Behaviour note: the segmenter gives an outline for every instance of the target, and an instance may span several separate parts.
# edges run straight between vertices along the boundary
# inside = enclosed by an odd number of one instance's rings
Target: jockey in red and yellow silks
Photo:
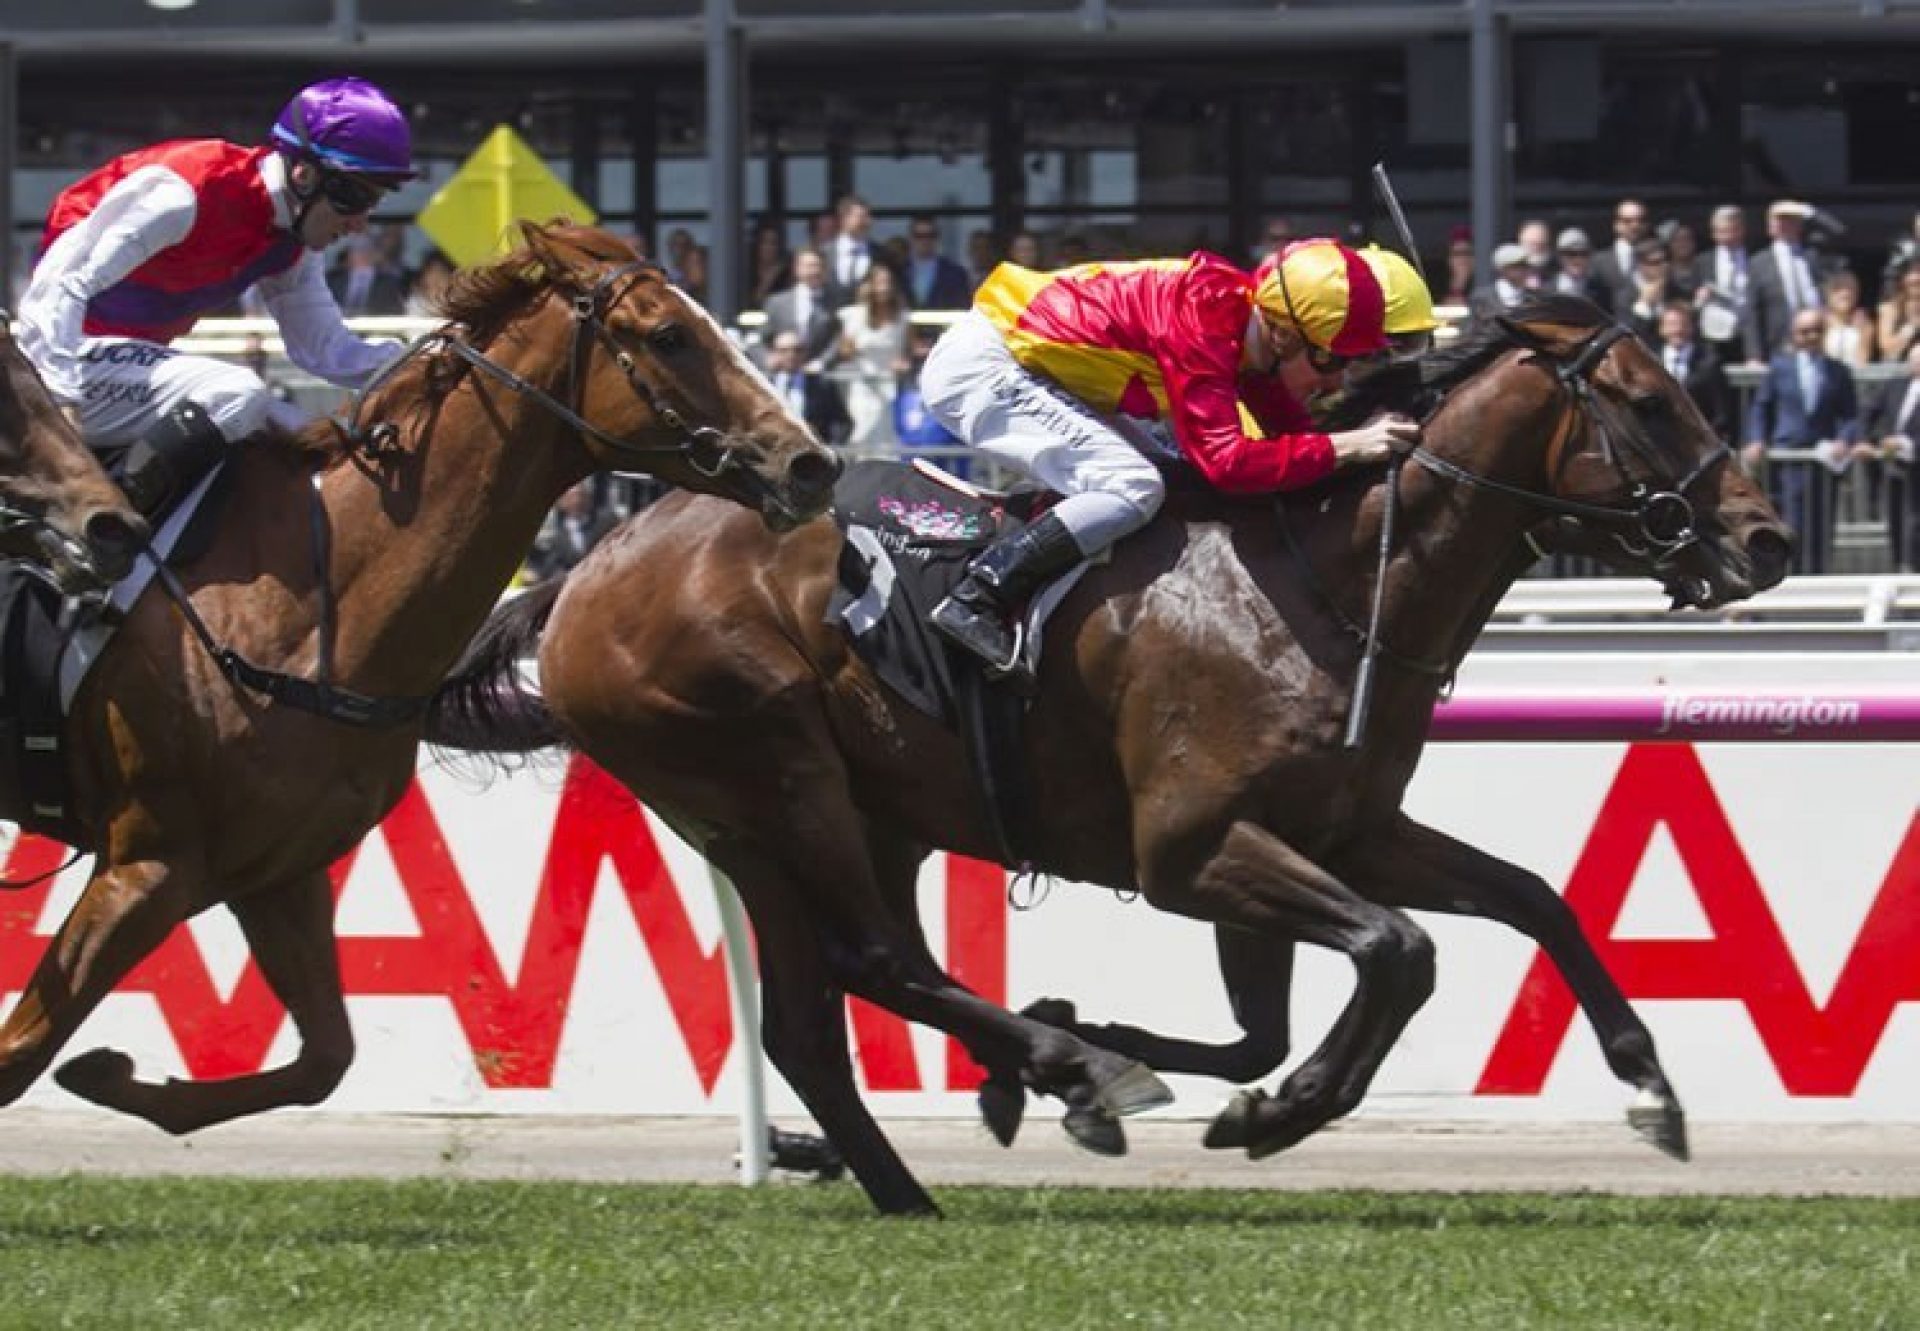
[[[1417,427],[1400,417],[1380,417],[1358,430],[1330,436],[1313,428],[1303,404],[1311,394],[1339,386],[1349,362],[1386,351],[1384,294],[1374,272],[1356,252],[1327,239],[1292,244],[1250,276],[1217,256],[1080,266],[1046,274],[1003,263],[984,281],[971,310],[940,339],[921,376],[927,408],[960,438],[1059,491],[1063,500],[1029,528],[985,550],[932,620],[944,635],[1004,671],[1018,671],[1021,654],[1008,611],[1040,583],[1148,522],[1164,499],[1164,482],[1147,453],[1183,459],[1223,492],[1261,493],[1310,485],[1344,464],[1385,460],[1395,439],[1416,437]]]

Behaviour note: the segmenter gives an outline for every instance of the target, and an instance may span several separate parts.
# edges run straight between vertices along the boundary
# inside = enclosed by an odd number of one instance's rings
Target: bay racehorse
[[[100,591],[126,574],[147,534],[147,523],[128,503],[83,442],[78,430],[58,407],[13,338],[5,311],[0,309],[0,558],[17,558],[46,569],[64,592]]]
[[[1684,1119],[1652,1041],[1560,898],[1539,878],[1411,821],[1400,809],[1443,684],[1526,559],[1522,540],[1544,521],[1569,522],[1692,605],[1724,605],[1780,580],[1792,537],[1655,357],[1587,302],[1560,298],[1528,305],[1424,367],[1425,388],[1443,395],[1399,484],[1399,532],[1385,577],[1379,675],[1364,746],[1342,745],[1389,489],[1380,472],[1342,477],[1274,503],[1186,493],[1082,580],[1048,624],[1026,739],[1037,868],[1066,879],[1139,892],[1156,907],[1211,922],[1231,944],[1229,983],[1300,941],[1339,950],[1355,966],[1356,988],[1329,1035],[1272,1097],[1242,1098],[1213,1126],[1211,1140],[1263,1155],[1291,1144],[1359,1104],[1378,1065],[1434,985],[1433,946],[1405,908],[1484,916],[1516,928],[1545,947],[1581,1001],[1613,1071],[1640,1093],[1636,1107],[1669,1149],[1684,1149]],[[755,921],[765,993],[767,1049],[884,1212],[919,1212],[932,1205],[857,1101],[839,1004],[845,990],[960,1036],[993,1077],[1058,1093],[1084,1118],[1151,1103],[1150,1090],[1050,1025],[993,1009],[943,974],[921,939],[913,901],[916,868],[930,847],[997,860],[999,843],[956,736],[884,689],[825,616],[843,538],[828,520],[780,535],[696,496],[676,496],[636,518],[565,580],[499,610],[439,699],[429,738],[456,747],[509,753],[569,741],[630,787],[735,880]],[[540,693],[520,681],[518,659],[537,647]],[[1105,1093],[1106,1079],[1125,1075],[1128,1094]]]
[[[322,1101],[338,1083],[354,1055],[337,962],[328,869],[397,801],[414,772],[424,702],[513,576],[551,504],[570,485],[600,469],[639,469],[741,506],[753,523],[788,529],[824,511],[839,466],[702,311],[621,240],[604,232],[560,224],[525,227],[513,254],[453,279],[442,327],[359,401],[351,426],[317,421],[299,441],[259,441],[240,451],[220,531],[178,573],[178,598],[149,587],[76,694],[66,728],[75,807],[95,869],[0,1029],[0,1104],[16,1100],[48,1066],[90,1010],[182,921],[219,902],[234,911],[260,974],[294,1019],[301,1046],[289,1065],[219,1081],[141,1081],[124,1053],[98,1049],[63,1064],[55,1078],[72,1093],[179,1133],[278,1106]]]

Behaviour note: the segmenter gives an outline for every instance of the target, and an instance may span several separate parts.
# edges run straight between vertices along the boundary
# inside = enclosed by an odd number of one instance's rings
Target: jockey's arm
[[[192,229],[197,209],[196,194],[184,179],[164,167],[149,166],[129,175],[106,192],[90,214],[61,235],[37,264],[19,312],[24,343],[56,398],[76,400],[82,390],[78,358],[88,304],[96,295],[113,287],[156,254],[182,241]]]
[[[1250,438],[1241,425],[1237,350],[1224,342],[1191,351],[1178,366],[1162,364],[1169,397],[1172,423],[1184,454],[1198,468],[1213,487],[1227,493],[1264,493],[1307,485],[1331,473],[1337,461],[1328,435],[1307,429],[1266,438]]]
[[[287,271],[262,279],[256,286],[280,330],[289,360],[303,370],[340,387],[358,388],[404,350],[395,343],[370,343],[350,331],[322,272],[323,255],[308,252]]]

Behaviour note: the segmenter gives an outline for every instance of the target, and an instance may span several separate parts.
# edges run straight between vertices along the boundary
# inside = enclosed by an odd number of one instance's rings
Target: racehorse
[[[1379,677],[1364,745],[1342,747],[1389,488],[1379,471],[1346,476],[1268,504],[1183,494],[1073,590],[1047,626],[1026,741],[1038,870],[1143,896],[1156,907],[1212,922],[1229,947],[1228,984],[1261,1000],[1237,1014],[1268,1045],[1274,1005],[1258,967],[1299,940],[1342,951],[1356,968],[1356,990],[1329,1035],[1273,1096],[1241,1099],[1215,1123],[1209,1139],[1263,1155],[1292,1144],[1358,1104],[1380,1062],[1434,985],[1433,946],[1404,909],[1479,915],[1507,923],[1543,945],[1578,995],[1615,1074],[1640,1091],[1640,1121],[1669,1149],[1684,1150],[1684,1118],[1651,1040],[1560,898],[1540,879],[1410,820],[1400,809],[1442,687],[1526,559],[1522,540],[1544,521],[1572,522],[1618,564],[1651,573],[1683,603],[1724,605],[1781,580],[1793,537],[1648,349],[1584,301],[1551,297],[1529,304],[1422,367],[1427,389],[1443,395],[1397,485],[1401,540],[1385,573]],[[437,701],[431,742],[500,753],[571,741],[684,833],[737,884],[755,923],[766,1001],[765,1046],[883,1212],[933,1208],[857,1100],[839,1007],[843,989],[960,1036],[993,1077],[1065,1094],[1069,1126],[1100,1145],[1086,1118],[1151,1102],[1138,1077],[1060,1041],[1073,1033],[989,1007],[941,972],[921,939],[913,901],[916,868],[930,847],[997,860],[999,843],[956,736],[884,689],[824,616],[843,539],[827,520],[777,536],[696,497],[675,497],[637,518],[565,580],[499,610]],[[537,645],[541,693],[523,686],[516,664]],[[1130,1095],[1108,1094],[1102,1079],[1125,1075]]]
[[[398,800],[414,772],[424,701],[509,582],[556,497],[595,470],[636,468],[742,506],[752,521],[786,530],[824,511],[839,465],[704,313],[616,236],[558,223],[523,227],[520,247],[498,262],[458,274],[446,299],[447,322],[366,393],[349,424],[318,421],[296,441],[257,441],[240,452],[220,530],[168,588],[147,589],[76,694],[66,728],[75,805],[96,870],[0,1030],[0,1105],[15,1100],[33,1083],[99,1000],[182,921],[218,902],[233,910],[264,979],[292,1016],[302,1045],[289,1065],[222,1081],[138,1081],[127,1055],[98,1049],[63,1064],[55,1077],[68,1091],[179,1133],[283,1105],[319,1103],[341,1080],[354,1054],[337,963],[328,870]]]
[[[148,533],[146,521],[132,508],[83,442],[75,426],[56,406],[36,371],[14,342],[5,311],[0,309],[0,558],[19,558],[46,569],[61,590],[72,593],[100,591],[125,576]]]

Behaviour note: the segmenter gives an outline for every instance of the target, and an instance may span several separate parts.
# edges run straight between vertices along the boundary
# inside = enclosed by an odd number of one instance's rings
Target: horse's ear
[[[556,218],[544,223],[527,220],[519,223],[524,245],[532,262],[547,280],[561,281],[575,275],[580,265],[576,247],[566,241],[574,227],[564,218]]]

